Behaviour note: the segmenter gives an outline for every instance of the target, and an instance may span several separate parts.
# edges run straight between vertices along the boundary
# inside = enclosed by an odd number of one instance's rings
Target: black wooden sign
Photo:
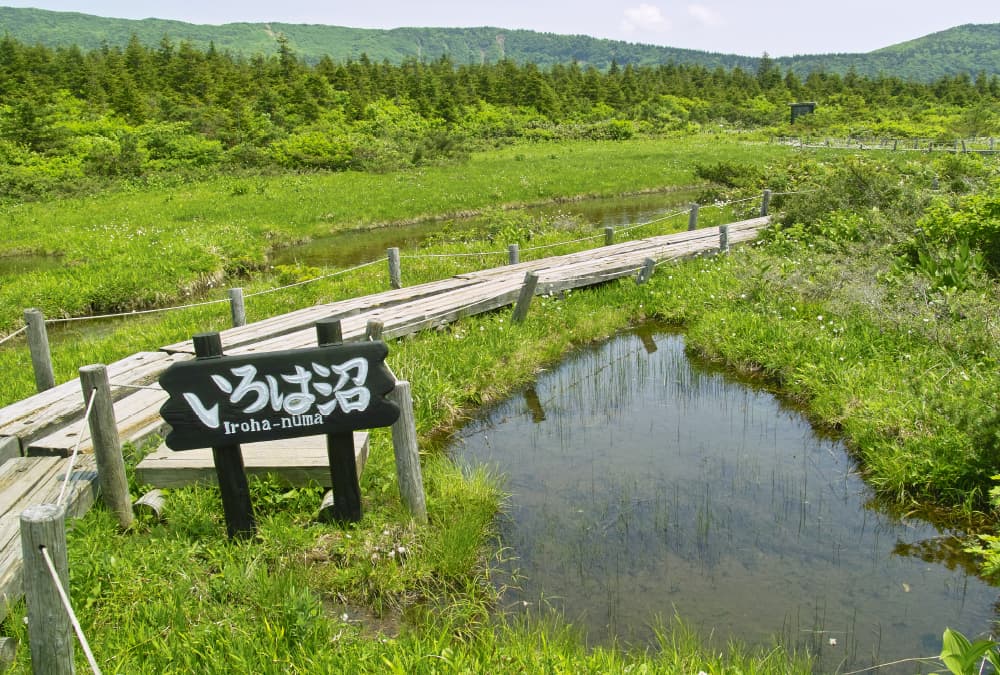
[[[223,356],[173,364],[159,378],[160,385],[171,396],[159,412],[172,429],[164,443],[173,450],[185,450],[323,434],[333,434],[392,425],[400,415],[397,405],[383,397],[394,389],[394,380],[383,363],[388,351],[384,342],[359,342],[305,349],[239,356]]]

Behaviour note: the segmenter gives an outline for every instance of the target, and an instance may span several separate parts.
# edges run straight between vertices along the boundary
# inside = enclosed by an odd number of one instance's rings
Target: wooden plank
[[[85,403],[79,379],[75,378],[56,387],[0,409],[0,436],[17,436],[21,441],[22,447],[27,447],[31,441],[47,434],[58,428],[82,418]],[[112,392],[113,398],[120,399],[133,392],[127,386],[145,386],[155,381],[159,374],[173,363],[190,359],[189,355],[172,355],[160,352],[143,352],[123,359],[108,366],[109,380],[113,383]]]
[[[140,443],[154,434],[161,433],[166,426],[159,413],[160,408],[169,396],[163,390],[142,389],[114,402],[114,409],[120,438],[124,442]],[[79,437],[80,453],[89,453],[93,451],[89,425],[84,423],[81,418],[43,437],[30,441],[26,447],[26,454],[30,456],[46,455],[69,456],[76,446]]]
[[[283,483],[293,486],[316,484],[329,487],[331,480],[325,434],[298,438],[241,445],[246,475],[276,475]],[[158,450],[144,458],[136,467],[136,476],[139,483],[161,488],[175,488],[195,483],[215,485],[216,479],[211,449],[173,451],[162,445]],[[369,445],[369,432],[354,432],[355,455],[359,477],[367,461]]]
[[[13,437],[0,436],[0,465],[1,465],[11,459],[19,457],[21,453],[19,438]]]
[[[7,477],[0,480],[0,500],[4,509],[0,514],[0,619],[6,616],[9,606],[23,595],[22,576],[22,557],[19,524],[20,513],[28,506],[56,502],[60,493],[68,464],[67,460],[54,457],[25,458],[14,459],[0,467],[0,475]],[[97,497],[96,468],[93,456],[78,458],[66,492],[67,515],[74,518],[83,515],[92,505]],[[15,484],[8,484],[7,480],[21,475],[24,480],[17,480]]]
[[[475,283],[475,281],[458,277],[451,277],[418,285],[310,307],[260,321],[254,322],[242,327],[228,329],[221,332],[223,348],[227,354],[237,347],[309,329],[320,319],[335,318],[346,319],[366,311],[393,306]],[[165,352],[193,354],[193,345],[189,340],[162,347]]]

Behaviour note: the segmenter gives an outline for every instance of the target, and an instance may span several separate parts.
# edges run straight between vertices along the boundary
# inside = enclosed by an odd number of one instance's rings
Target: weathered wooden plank
[[[2,467],[13,471],[10,476],[18,475],[27,476],[23,483],[0,488],[0,499],[6,507],[0,514],[0,619],[6,616],[9,606],[23,595],[22,574],[22,556],[19,532],[19,516],[27,506],[57,502],[69,461],[54,457],[24,458],[13,459]],[[96,468],[93,456],[78,458],[65,495],[68,517],[79,517],[88,511],[97,497]]]
[[[122,441],[138,443],[164,430],[165,424],[159,414],[159,409],[169,396],[161,390],[143,389],[132,393],[114,403],[115,416],[120,437]],[[58,429],[52,433],[29,442],[26,447],[26,454],[30,456],[45,455],[67,456],[72,453],[79,437],[80,453],[89,453],[93,451],[89,425],[84,423],[82,417]]]
[[[259,476],[273,474],[284,483],[293,486],[316,484],[329,487],[331,480],[325,434],[284,440],[245,444],[241,446],[246,474]],[[138,482],[161,488],[176,488],[195,483],[215,484],[216,478],[211,449],[174,451],[162,446],[157,451],[144,458],[135,468]],[[355,455],[359,477],[367,461],[369,444],[368,432],[354,432]]]
[[[27,447],[31,441],[82,418],[85,403],[78,377],[51,389],[0,409],[0,436],[17,436],[21,441],[22,447]],[[108,365],[113,398],[120,399],[133,392],[128,386],[145,386],[155,381],[159,374],[173,363],[190,359],[188,355],[172,355],[161,352],[142,352]]]
[[[15,437],[0,436],[0,465],[11,459],[21,456],[21,451],[19,439]]]
[[[412,301],[471,284],[476,281],[457,277],[450,277],[415,286],[381,292],[376,294],[318,305],[248,324],[242,327],[228,329],[220,332],[224,351],[230,354],[235,348],[309,329],[320,319],[335,318],[348,319],[361,313]],[[193,345],[189,340],[162,347],[165,352],[193,354]]]

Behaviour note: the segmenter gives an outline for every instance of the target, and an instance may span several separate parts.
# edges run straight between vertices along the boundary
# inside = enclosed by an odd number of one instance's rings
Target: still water
[[[818,672],[842,672],[905,658],[937,655],[945,626],[973,635],[991,632],[998,615],[998,591],[971,574],[971,561],[953,557],[938,563],[943,553],[962,549],[943,531],[920,519],[898,519],[878,510],[841,442],[818,436],[802,417],[772,396],[686,358],[682,335],[644,332],[622,335],[601,346],[581,351],[540,377],[532,388],[484,413],[459,433],[450,451],[464,464],[488,464],[506,476],[511,499],[501,528],[502,542],[513,558],[500,573],[515,576],[505,604],[512,607],[551,605],[586,632],[590,643],[653,644],[652,625],[676,615],[722,645],[731,637],[749,644],[770,645],[772,636],[816,654]],[[929,672],[932,668],[911,663],[890,672]]]
[[[399,226],[391,226],[364,231],[348,232],[315,239],[305,243],[275,250],[268,256],[271,265],[288,265],[297,263],[312,266],[332,266],[345,267],[364,263],[384,257],[387,248],[397,247],[404,251],[417,248],[426,240],[446,229],[455,234],[466,232],[472,235],[488,226],[488,222],[482,218],[472,217]],[[554,220],[570,217],[598,227],[619,226],[648,222],[688,207],[695,195],[694,191],[674,191],[670,192],[576,201],[519,209],[516,213],[545,220]],[[672,222],[686,225],[687,221],[685,216]],[[505,250],[506,242],[498,242],[498,250]]]

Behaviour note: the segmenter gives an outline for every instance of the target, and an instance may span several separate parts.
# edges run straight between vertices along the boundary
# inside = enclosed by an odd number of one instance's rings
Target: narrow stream
[[[775,397],[687,359],[682,335],[646,332],[618,336],[602,346],[580,351],[540,377],[532,388],[481,415],[457,435],[451,451],[462,463],[491,465],[504,475],[511,496],[500,534],[512,557],[500,574],[517,587],[506,592],[506,605],[515,608],[553,606],[586,632],[590,643],[655,644],[652,627],[659,618],[668,623],[675,614],[723,647],[728,639],[767,646],[775,635],[786,645],[809,649],[817,658],[817,672],[845,672],[906,658],[938,655],[945,626],[972,636],[991,632],[998,617],[998,591],[975,576],[973,561],[961,558],[961,545],[933,524],[913,518],[900,520],[878,510],[841,442],[818,436],[798,413],[783,406]],[[879,672],[930,672],[931,666],[909,663]]]
[[[334,266],[345,267],[360,264],[384,257],[387,248],[397,247],[404,251],[418,247],[428,238],[446,229],[454,233],[468,232],[472,235],[489,224],[482,216],[380,228],[361,232],[349,232],[318,238],[306,243],[275,250],[268,261],[273,265],[302,264],[312,266]],[[648,222],[687,207],[696,194],[692,190],[584,200],[519,209],[518,213],[544,219],[577,218],[596,227],[617,226]]]

